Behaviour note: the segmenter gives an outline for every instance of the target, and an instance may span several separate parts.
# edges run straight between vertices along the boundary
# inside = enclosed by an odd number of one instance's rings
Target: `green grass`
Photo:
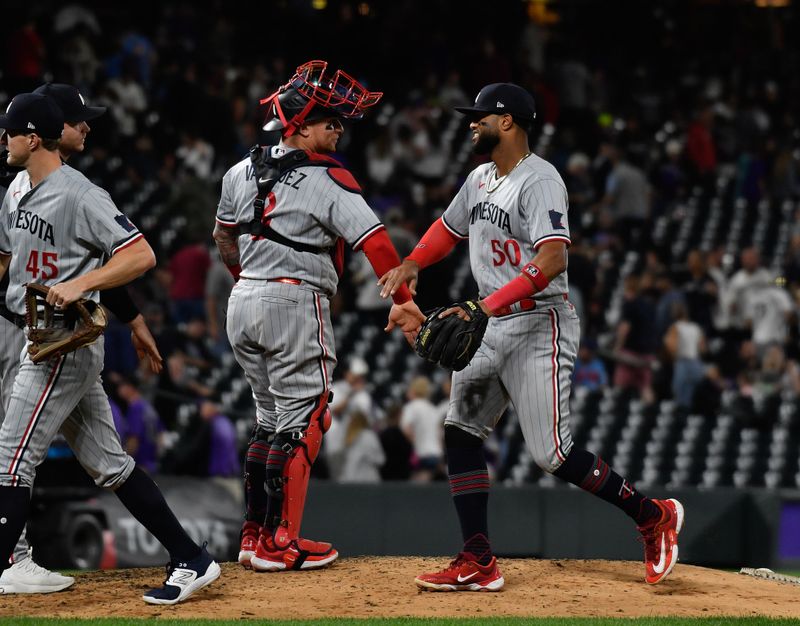
[[[17,618],[2,618],[2,626],[144,626],[151,623],[160,626],[246,626],[258,624],[269,624],[273,626],[378,626],[389,625],[412,626],[581,626],[737,626],[796,626],[799,621],[790,619],[748,618],[719,618],[529,618],[431,619],[409,618],[385,619],[352,619],[288,620],[209,620],[189,619],[185,620],[167,619],[93,619]]]

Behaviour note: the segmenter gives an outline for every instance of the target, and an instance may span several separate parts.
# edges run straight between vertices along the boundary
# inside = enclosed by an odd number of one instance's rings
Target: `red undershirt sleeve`
[[[386,231],[382,229],[376,232],[363,242],[362,249],[373,268],[376,274],[379,278],[387,272],[400,264],[399,256]],[[392,297],[395,304],[401,304],[411,300],[411,294],[406,285],[402,285]]]
[[[450,253],[455,246],[461,239],[453,234],[444,224],[440,217],[431,225],[413,251],[407,258],[417,263],[421,269],[432,265],[441,260]]]

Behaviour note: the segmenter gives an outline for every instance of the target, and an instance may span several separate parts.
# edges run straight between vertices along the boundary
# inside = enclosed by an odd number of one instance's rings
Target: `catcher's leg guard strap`
[[[247,451],[244,476],[245,490],[246,520],[263,526],[267,508],[266,467],[271,445],[276,435],[265,430],[260,426],[256,425],[252,434]]]
[[[266,524],[268,528],[275,530],[275,542],[281,547],[298,538],[311,468],[320,450],[323,434],[329,428],[331,418],[327,406],[328,395],[327,391],[315,405],[310,416],[309,425],[304,431],[296,431],[277,434],[267,462],[267,487],[269,499]]]

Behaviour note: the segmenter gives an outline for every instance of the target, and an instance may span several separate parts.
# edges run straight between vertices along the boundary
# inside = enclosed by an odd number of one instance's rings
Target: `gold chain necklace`
[[[495,163],[493,163],[493,170],[486,185],[486,192],[491,193],[497,190],[500,186],[507,178],[531,153],[529,152],[524,155],[521,158],[511,169],[507,174],[501,177],[497,177],[497,167]]]

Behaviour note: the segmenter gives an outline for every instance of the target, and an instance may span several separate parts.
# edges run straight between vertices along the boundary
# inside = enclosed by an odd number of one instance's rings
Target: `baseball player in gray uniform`
[[[65,124],[63,114],[53,98],[38,94],[21,94],[15,97],[0,120],[9,154],[9,164],[24,167],[11,184],[0,208],[0,273],[10,272],[6,306],[16,316],[24,315],[25,282],[38,282],[49,286],[48,303],[63,308],[82,297],[98,303],[100,290],[125,284],[154,265],[154,254],[140,232],[114,205],[107,193],[61,161],[57,145]],[[103,362],[103,338],[96,343],[35,365],[24,348],[0,434],[0,554],[10,554],[27,520],[35,470],[44,458],[50,443],[60,429],[81,463],[99,485],[113,489],[124,505],[166,548],[171,558],[165,584],[144,594],[144,601],[155,604],[173,604],[185,599],[220,576],[219,565],[185,533],[152,480],[122,449],[100,379]],[[8,565],[0,559],[0,568]]]
[[[243,529],[239,563],[259,571],[320,568],[334,561],[339,554],[330,544],[301,538],[299,534],[310,471],[330,423],[329,400],[330,377],[337,361],[330,317],[330,298],[335,294],[342,267],[343,245],[364,251],[379,277],[400,262],[383,225],[365,202],[351,173],[325,154],[333,153],[343,132],[342,119],[359,119],[383,94],[370,92],[342,71],[330,71],[324,61],[312,61],[299,67],[288,83],[262,103],[269,106],[265,131],[280,131],[282,138],[278,145],[253,148],[251,156],[232,167],[224,176],[214,236],[223,260],[237,279],[229,300],[227,330],[234,353],[251,386],[256,404],[257,422],[246,459],[247,511]],[[407,332],[419,327],[423,317],[404,285],[396,291],[392,322]]]
[[[414,581],[424,590],[497,591],[505,584],[489,542],[487,518],[489,479],[481,445],[511,401],[518,416],[529,452],[539,467],[619,507],[636,522],[645,544],[646,582],[656,584],[669,574],[678,558],[677,536],[683,524],[683,507],[677,500],[649,500],[596,455],[573,445],[568,424],[571,377],[579,343],[579,320],[567,297],[567,248],[570,242],[567,193],[560,175],[551,164],[530,152],[527,139],[535,116],[534,100],[526,90],[511,83],[495,83],[482,88],[473,106],[456,108],[469,116],[475,153],[489,155],[491,161],[473,170],[442,217],[433,224],[404,263],[381,278],[383,296],[391,295],[403,283],[415,288],[418,271],[445,257],[457,242],[468,238],[471,268],[482,297],[478,304],[491,319],[481,346],[467,368],[453,374],[450,404],[445,423],[445,439],[451,492],[460,521],[464,543],[463,549],[444,571],[419,575]],[[460,308],[453,307],[442,313],[466,315]]]
[[[51,572],[35,563],[24,528],[11,557],[12,565],[0,574],[0,594],[21,593],[48,593],[62,590],[74,583],[74,578]],[[66,162],[73,154],[83,151],[86,136],[90,130],[88,121],[97,117],[105,112],[105,107],[88,107],[77,89],[71,85],[46,83],[33,92],[51,96],[65,115],[65,122],[58,148],[62,161]],[[20,354],[26,342],[23,321],[9,311],[5,304],[5,296],[8,284],[8,273],[0,282],[0,365],[0,424],[3,419],[20,360]],[[152,371],[157,374],[162,368],[162,360],[154,340],[145,322],[124,286],[101,291],[101,303],[108,308],[122,321],[128,324],[132,332],[132,341],[141,358],[146,359]]]

